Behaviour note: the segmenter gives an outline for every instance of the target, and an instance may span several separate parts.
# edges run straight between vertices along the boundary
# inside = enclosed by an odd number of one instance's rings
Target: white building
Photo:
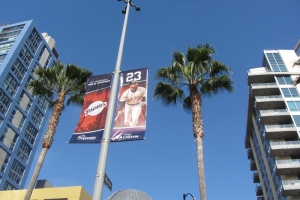
[[[294,64],[299,58],[296,53],[299,46],[298,44],[294,50],[264,50],[262,67],[251,69],[248,73],[249,96],[248,101],[247,123],[245,145],[248,150],[248,159],[250,159],[250,170],[253,171],[253,182],[257,184],[256,189],[257,200],[300,200],[300,141],[299,137],[300,129],[300,85],[295,86],[293,82],[300,74],[300,67],[294,66]]]

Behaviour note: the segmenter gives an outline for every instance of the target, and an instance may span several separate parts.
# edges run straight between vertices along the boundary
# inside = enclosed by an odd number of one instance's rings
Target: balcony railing
[[[265,125],[265,129],[269,129],[280,128],[293,128],[296,126],[293,124],[284,124],[280,125]]]
[[[272,70],[268,70],[266,69],[262,70],[264,69],[260,70],[257,70],[253,71],[255,70],[251,71],[247,71],[248,73],[253,74],[259,74],[267,72],[275,72]]]
[[[257,86],[273,86],[278,84],[274,82],[275,83],[261,83],[251,84],[252,87]]]
[[[288,110],[286,109],[276,109],[274,110],[260,110],[260,114],[266,114],[273,113],[271,114],[275,113],[279,113],[288,112]]]
[[[256,96],[256,99],[266,99],[275,98],[273,99],[278,98],[282,98],[282,95],[274,95],[272,96]]]
[[[294,145],[300,145],[300,141],[283,141],[279,142],[270,142],[270,145],[273,146],[279,146]]]
[[[300,180],[283,180],[282,183],[283,186],[290,186],[295,185],[299,185],[300,188]]]
[[[300,164],[300,159],[292,159],[290,160],[277,160],[275,161],[277,165],[292,164]]]

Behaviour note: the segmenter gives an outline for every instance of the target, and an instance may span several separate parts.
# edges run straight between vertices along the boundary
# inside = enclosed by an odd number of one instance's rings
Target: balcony
[[[248,159],[254,159],[254,157],[252,149],[247,149],[247,155]]]
[[[262,196],[263,195],[262,186],[256,186],[256,196]]]
[[[253,175],[252,179],[253,177],[253,183],[259,183],[260,181],[259,177],[258,172],[254,172]]]
[[[283,141],[279,142],[270,142],[270,155],[271,157],[275,157],[289,155],[300,155],[300,141]]]
[[[300,174],[300,160],[298,159],[293,159],[289,160],[276,160],[276,168],[275,172],[277,176],[282,175],[296,174]]]
[[[250,163],[250,170],[252,171],[256,171],[257,169],[256,164],[254,160],[251,160]]]
[[[291,120],[290,112],[286,109],[278,109],[274,110],[261,110],[259,111],[260,115],[260,123],[263,124],[275,124],[273,123],[280,124],[285,124],[290,122]]]
[[[259,96],[263,96],[279,94],[280,93],[278,85],[274,82],[272,83],[263,83],[255,84],[251,84],[251,95],[252,97]]]
[[[299,75],[299,72],[296,71],[292,72],[275,72],[271,70],[269,70],[265,67],[261,67],[254,70],[248,71],[248,85],[255,83],[267,83],[274,82],[274,76],[278,76],[293,75]]]
[[[300,193],[300,180],[284,180],[283,182],[282,180],[282,185],[281,192],[283,196],[288,196],[299,195]]]
[[[255,99],[255,105],[257,110],[263,110],[280,109],[285,108],[284,98],[280,95],[275,95],[271,96],[256,96]]]
[[[264,200],[266,199],[262,196],[258,197],[257,196],[257,200]]]
[[[280,125],[265,125],[265,139],[268,140],[278,139],[285,138],[296,138],[297,136],[297,130],[294,124],[284,124]]]

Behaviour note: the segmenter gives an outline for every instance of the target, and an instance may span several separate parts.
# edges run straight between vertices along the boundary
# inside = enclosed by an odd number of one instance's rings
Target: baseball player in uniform
[[[125,104],[124,115],[124,122],[125,126],[127,126],[132,127],[137,125],[139,117],[141,113],[142,109],[142,107],[146,105],[146,89],[143,87],[138,87],[138,83],[135,80],[131,82],[130,83],[129,89],[123,92],[122,96],[119,100],[118,109],[118,115],[120,115]]]

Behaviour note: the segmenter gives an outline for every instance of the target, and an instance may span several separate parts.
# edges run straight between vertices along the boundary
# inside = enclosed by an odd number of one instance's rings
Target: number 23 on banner
[[[126,82],[130,82],[135,80],[139,81],[137,80],[141,80],[141,71],[135,71],[137,72],[133,72],[127,73]]]

